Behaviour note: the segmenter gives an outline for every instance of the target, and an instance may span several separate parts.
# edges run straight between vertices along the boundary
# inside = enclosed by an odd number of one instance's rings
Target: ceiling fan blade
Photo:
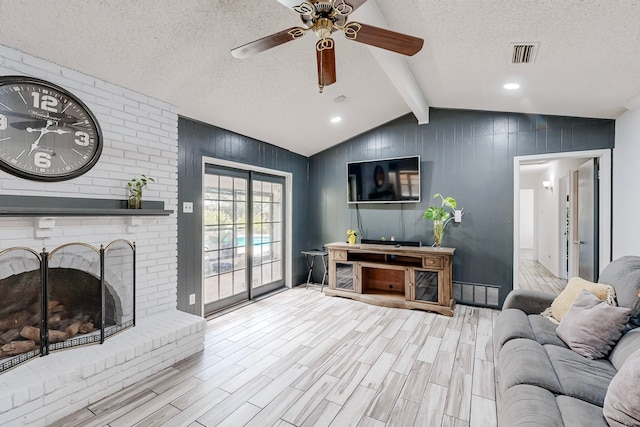
[[[423,39],[377,27],[355,22],[350,22],[344,26],[344,33],[346,38],[355,41],[388,50],[408,56],[413,56],[422,49],[424,43]]]
[[[332,84],[336,82],[336,71],[335,56],[334,41],[330,38],[317,41],[316,48],[317,57],[318,77],[318,81],[320,92],[321,94],[324,87]]]
[[[292,27],[292,28],[267,36],[231,50],[231,54],[236,58],[240,59],[244,59],[264,51],[291,41],[302,36],[306,33],[307,29],[300,27]]]

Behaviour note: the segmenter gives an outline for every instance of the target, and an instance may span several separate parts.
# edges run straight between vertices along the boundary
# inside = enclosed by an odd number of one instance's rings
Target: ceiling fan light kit
[[[424,43],[423,39],[356,22],[348,22],[348,16],[359,7],[364,4],[367,0],[335,0],[331,1],[309,0],[291,8],[299,14],[304,26],[291,28],[257,40],[231,50],[232,55],[239,59],[244,59],[256,54],[299,38],[309,31],[313,31],[320,39],[316,44],[316,52],[319,92],[323,92],[324,87],[336,83],[335,44],[331,36],[333,32],[340,30],[348,40],[355,41],[405,55],[412,56],[421,50]]]

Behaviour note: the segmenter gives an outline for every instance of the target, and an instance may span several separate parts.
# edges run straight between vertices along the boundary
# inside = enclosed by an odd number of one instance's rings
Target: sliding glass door
[[[203,257],[203,297],[206,315],[213,312],[284,286],[284,205],[283,201],[284,185],[283,178],[246,171],[215,167],[207,165],[204,176],[203,209],[204,238]]]

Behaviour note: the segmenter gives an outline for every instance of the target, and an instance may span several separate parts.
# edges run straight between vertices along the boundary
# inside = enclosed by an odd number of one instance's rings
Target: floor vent
[[[476,284],[472,283],[459,282],[453,281],[453,298],[460,304],[484,307],[493,308],[500,308],[500,287],[493,285]]]
[[[527,64],[534,63],[536,58],[539,43],[511,43],[511,64]]]

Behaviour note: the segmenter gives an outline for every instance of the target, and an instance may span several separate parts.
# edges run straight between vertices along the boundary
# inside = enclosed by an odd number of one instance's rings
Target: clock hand
[[[40,134],[36,140],[31,144],[31,148],[28,154],[29,156],[37,147],[38,149],[40,139],[47,133],[52,131],[48,131],[48,127],[52,125],[53,121],[49,120],[48,119],[47,124],[44,128],[39,129],[27,128],[27,132],[40,132]]]

